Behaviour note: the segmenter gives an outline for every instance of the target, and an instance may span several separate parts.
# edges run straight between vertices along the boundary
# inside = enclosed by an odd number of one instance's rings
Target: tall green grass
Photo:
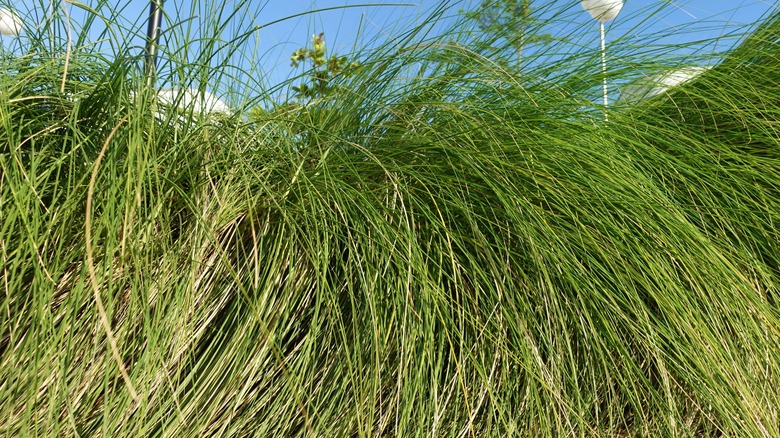
[[[780,14],[770,16],[733,50],[709,55],[721,63],[693,81],[635,105],[611,107],[608,124],[595,104],[600,93],[599,57],[562,40],[537,52],[538,75],[507,70],[451,32],[436,38],[427,33],[448,10],[443,4],[428,21],[362,56],[362,68],[329,99],[262,112],[251,124],[238,115],[218,118],[161,109],[145,87],[136,51],[116,40],[116,52],[44,46],[44,36],[25,53],[7,58],[0,85],[0,308],[0,435],[11,436],[780,436],[780,336],[779,157]],[[232,77],[228,56],[214,62],[216,46],[238,55],[247,34],[232,41],[195,46],[193,60],[163,52],[160,82],[185,87],[196,70],[216,89]],[[613,82],[634,65],[658,69],[675,56],[671,47],[655,62],[614,48]],[[251,88],[263,103],[271,108],[266,89]],[[227,20],[207,15],[216,30]],[[177,38],[195,39],[183,29]],[[558,66],[540,63],[548,55]]]

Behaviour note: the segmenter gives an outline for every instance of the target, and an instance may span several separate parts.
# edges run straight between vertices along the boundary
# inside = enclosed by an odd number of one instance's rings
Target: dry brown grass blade
[[[131,396],[135,402],[139,402],[139,397],[134,387],[127,371],[124,365],[106,312],[100,294],[100,290],[95,271],[93,256],[91,228],[92,204],[95,182],[100,165],[109,144],[121,125],[127,121],[128,116],[125,116],[112,130],[106,139],[97,157],[92,171],[88,188],[86,203],[85,226],[85,236],[86,242],[85,246],[88,274],[93,291],[101,322],[105,331],[112,355],[118,366],[122,377],[129,391]]]

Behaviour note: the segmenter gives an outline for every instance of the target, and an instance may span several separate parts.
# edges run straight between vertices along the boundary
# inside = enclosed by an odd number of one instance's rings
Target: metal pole
[[[146,54],[145,61],[145,71],[149,85],[153,85],[156,71],[156,63],[158,43],[162,17],[162,6],[165,0],[150,0],[149,16],[147,32]]]

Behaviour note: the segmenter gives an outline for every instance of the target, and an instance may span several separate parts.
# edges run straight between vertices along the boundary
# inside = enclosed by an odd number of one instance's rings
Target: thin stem
[[[517,45],[517,60],[518,58],[517,65],[518,71],[522,70],[523,56],[524,36],[525,30],[525,26],[522,26],[519,41]]]
[[[607,109],[608,105],[608,93],[607,80],[606,61],[605,38],[605,32],[604,23],[600,22],[601,49],[601,61],[602,65],[603,85],[603,95],[604,113],[605,121],[608,121]]]
[[[525,43],[526,37],[526,29],[529,21],[530,9],[530,0],[523,0],[520,11],[521,25],[518,42],[517,48],[518,58],[518,71],[522,70],[523,58],[523,51]]]
[[[70,0],[63,0],[62,8],[66,22],[67,36],[67,40],[65,57],[64,62],[63,73],[60,88],[60,92],[64,94],[66,84],[68,69],[72,51],[72,29],[71,22],[68,10],[68,6],[69,5],[65,4],[70,2]]]

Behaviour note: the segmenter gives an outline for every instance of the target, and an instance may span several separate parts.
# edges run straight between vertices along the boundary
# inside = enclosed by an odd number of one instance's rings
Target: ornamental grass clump
[[[561,40],[544,47],[552,52],[573,51],[554,67],[540,65],[536,79],[508,71],[462,41],[456,27],[434,39],[430,33],[447,4],[420,25],[369,52],[356,54],[361,66],[309,105],[262,111],[251,124],[237,116],[193,119],[186,129],[171,129],[177,114],[161,121],[141,67],[143,56],[117,42],[113,56],[83,47],[71,52],[63,92],[64,47],[21,54],[0,77],[0,369],[0,436],[405,436],[777,436],[780,429],[780,314],[779,310],[780,137],[775,127],[780,95],[772,92],[780,81],[780,14],[770,15],[733,49],[712,55],[715,67],[650,99],[611,108],[610,123],[595,123],[592,102],[599,100],[597,59],[577,56],[576,44]],[[229,63],[210,64],[221,52],[202,44],[189,61],[161,45],[158,85],[216,90],[233,74]],[[268,90],[247,80],[256,102],[274,109]],[[222,29],[218,16],[203,15],[204,29]],[[233,15],[258,20],[248,1]],[[212,79],[206,84],[186,84],[193,71]],[[224,50],[240,51],[241,40],[220,41]],[[539,53],[528,52],[523,65],[540,62]],[[558,69],[579,80],[554,81]],[[620,63],[639,60],[618,52]]]

